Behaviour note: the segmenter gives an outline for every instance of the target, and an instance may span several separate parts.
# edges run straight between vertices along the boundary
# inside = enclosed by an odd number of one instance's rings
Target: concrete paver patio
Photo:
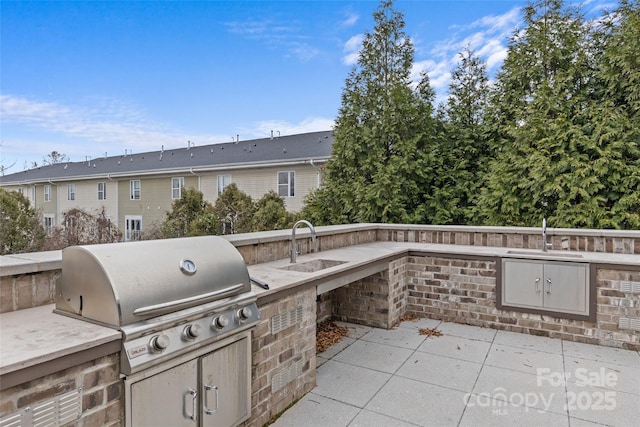
[[[390,427],[396,426],[636,426],[640,419],[640,352],[617,349],[426,319],[402,322],[396,329],[384,330],[346,323],[337,323],[348,328],[350,335],[318,356],[317,386],[283,414],[272,426]],[[444,335],[428,337],[419,334],[419,328],[436,328]]]

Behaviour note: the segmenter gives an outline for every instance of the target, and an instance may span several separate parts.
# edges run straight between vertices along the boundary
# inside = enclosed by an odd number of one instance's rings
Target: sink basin
[[[509,250],[506,254],[522,255],[526,255],[536,257],[542,256],[549,257],[574,258],[583,258],[583,255],[581,254],[572,253],[567,251],[555,252],[545,252],[532,250],[530,251],[523,251]]]
[[[341,261],[322,259],[318,259],[314,260],[301,263],[294,263],[280,269],[285,270],[303,272],[314,272],[346,263],[346,261]]]

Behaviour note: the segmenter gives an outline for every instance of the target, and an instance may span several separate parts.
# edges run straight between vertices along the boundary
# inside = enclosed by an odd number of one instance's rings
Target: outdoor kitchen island
[[[374,241],[324,250],[328,235],[320,231],[320,252],[301,254],[295,268],[285,259],[256,263],[256,255],[264,251],[264,244],[255,239],[250,243],[233,242],[247,261],[250,276],[269,284],[268,291],[253,285],[261,318],[252,331],[251,416],[244,424],[260,426],[310,390],[315,385],[315,327],[317,319],[330,315],[352,322],[390,328],[407,312],[443,320],[638,350],[637,334],[631,328],[637,321],[638,294],[633,285],[628,292],[624,286],[640,283],[639,255],[581,252],[581,262],[588,265],[597,290],[596,322],[516,311],[497,310],[495,304],[502,259],[546,259],[536,252],[510,253],[508,248],[417,242]],[[88,323],[64,317],[66,325],[52,323],[63,316],[51,313],[52,305],[2,313],[0,320],[2,326],[0,419],[34,409],[43,402],[62,407],[66,404],[76,408],[80,417],[68,425],[124,425],[125,388],[120,372],[120,336],[112,329],[91,324],[93,338],[78,342],[64,337],[77,336],[78,322],[86,328]],[[274,254],[287,248],[286,237],[272,243]],[[570,256],[548,255],[554,262],[577,261]]]

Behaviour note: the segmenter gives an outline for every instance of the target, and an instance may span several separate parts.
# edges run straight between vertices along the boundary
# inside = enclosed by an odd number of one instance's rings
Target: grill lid
[[[236,248],[225,239],[214,236],[184,238],[68,247],[62,251],[62,274],[56,290],[56,311],[116,328],[187,308],[251,291],[249,276],[245,262]]]

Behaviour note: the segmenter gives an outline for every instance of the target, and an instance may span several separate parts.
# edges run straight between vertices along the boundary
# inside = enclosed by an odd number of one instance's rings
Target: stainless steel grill
[[[202,420],[208,417],[214,425],[232,425],[248,417],[249,409],[251,347],[248,332],[259,320],[259,313],[245,262],[235,247],[224,239],[214,236],[69,247],[62,251],[62,274],[57,287],[55,312],[120,330],[122,334],[121,373],[127,385],[127,425],[146,425],[153,417],[206,425]],[[196,379],[183,390],[163,390],[163,378],[176,376],[169,371],[191,369],[191,360],[201,360],[194,365],[198,372],[208,373],[208,380]],[[241,372],[223,381],[228,389],[215,384],[217,376],[210,372],[225,372],[233,366],[215,367],[216,361],[230,358],[211,355],[225,353],[246,355],[236,367]],[[157,402],[151,402],[150,410],[142,412],[149,390],[162,394],[163,407],[180,406],[165,415],[157,409]],[[144,381],[152,372],[155,377],[153,387],[146,387]],[[136,396],[136,389],[147,391]],[[166,375],[157,375],[166,370]],[[230,414],[228,408],[235,408]],[[190,377],[180,374],[180,378]]]

